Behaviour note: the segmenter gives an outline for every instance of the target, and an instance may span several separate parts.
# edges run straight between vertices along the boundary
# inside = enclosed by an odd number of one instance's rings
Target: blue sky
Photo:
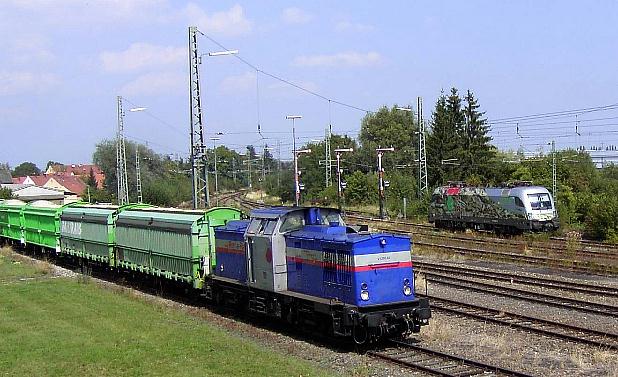
[[[533,114],[618,104],[618,26],[618,3],[610,1],[583,2],[409,1],[360,2],[356,1],[254,1],[250,2],[138,0],[86,1],[3,0],[0,4],[0,126],[2,133],[0,158],[13,166],[28,159],[42,166],[48,159],[67,163],[90,162],[95,143],[116,134],[116,95],[126,97],[125,107],[146,106],[148,112],[128,113],[124,120],[128,139],[147,143],[159,153],[188,154],[187,27],[193,25],[230,49],[238,49],[241,56],[264,71],[278,75],[326,97],[369,110],[391,104],[415,104],[415,96],[423,96],[427,118],[440,91],[452,87],[473,90],[490,120]],[[239,151],[246,145],[264,143],[256,132],[258,120],[271,145],[281,139],[284,157],[289,157],[291,136],[286,114],[303,114],[297,126],[301,142],[321,137],[330,121],[335,133],[357,134],[364,112],[329,103],[260,74],[256,85],[256,71],[231,56],[206,58],[201,66],[205,117],[208,133],[224,132],[221,142]],[[554,137],[559,148],[580,145],[618,144],[618,106],[599,111],[571,113],[560,117],[520,120],[520,135],[515,134],[516,122],[496,123],[492,134],[498,147],[537,151]],[[199,46],[202,53],[221,49],[203,36]],[[579,122],[580,135],[575,135],[575,122]]]

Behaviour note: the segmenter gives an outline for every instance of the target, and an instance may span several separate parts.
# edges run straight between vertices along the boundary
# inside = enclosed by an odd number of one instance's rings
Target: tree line
[[[398,105],[384,106],[363,117],[358,138],[335,134],[330,136],[330,149],[352,148],[354,152],[341,154],[342,177],[346,184],[345,205],[372,209],[378,202],[378,185],[376,148],[393,147],[395,151],[384,154],[385,179],[390,182],[385,195],[390,217],[405,215],[410,218],[426,219],[430,195],[434,188],[450,181],[463,181],[473,185],[489,186],[514,181],[529,181],[552,189],[552,155],[542,155],[530,160],[518,151],[500,151],[493,145],[489,126],[478,100],[469,89],[462,95],[455,87],[438,96],[425,128],[428,180],[428,192],[418,192],[418,133],[420,128],[415,113],[401,110]],[[557,170],[557,206],[562,223],[569,229],[578,229],[592,237],[618,242],[618,167],[612,165],[598,170],[588,154],[573,149],[556,152]],[[294,201],[293,166],[289,161],[277,161],[267,144],[259,146],[248,145],[244,151],[238,152],[221,145],[207,151],[210,193],[215,191],[215,158],[217,162],[216,176],[219,190],[236,190],[243,187],[262,190],[288,204]],[[174,159],[170,156],[158,154],[145,145],[127,141],[126,146],[129,191],[131,200],[136,201],[135,151],[139,149],[144,202],[165,206],[190,206],[192,197],[191,162],[187,159]],[[313,152],[299,156],[301,180],[304,185],[302,196],[306,204],[336,205],[338,201],[335,153],[331,153],[331,178],[327,181],[326,172],[327,158],[325,140],[313,141],[299,147]],[[96,145],[93,160],[106,174],[104,190],[90,189],[90,201],[111,202],[116,201],[116,140],[104,140]],[[18,166],[19,173],[36,170],[28,164]],[[404,214],[403,199],[407,202]]]

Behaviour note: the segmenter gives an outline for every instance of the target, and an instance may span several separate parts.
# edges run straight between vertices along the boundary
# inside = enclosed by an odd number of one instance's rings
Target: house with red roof
[[[76,176],[81,178],[83,182],[86,182],[90,176],[91,171],[95,178],[97,188],[101,189],[104,187],[105,175],[99,166],[92,164],[74,164],[68,165],[56,164],[54,165],[50,165],[44,174],[48,176]]]

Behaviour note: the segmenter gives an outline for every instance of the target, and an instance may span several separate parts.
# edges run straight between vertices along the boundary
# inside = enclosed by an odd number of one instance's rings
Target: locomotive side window
[[[302,228],[304,225],[304,217],[302,213],[293,214],[289,215],[284,219],[279,231],[280,233],[284,233]]]
[[[528,194],[528,199],[530,202],[532,210],[543,210],[552,209],[551,200],[549,194],[545,193],[539,193],[537,194]]]
[[[324,209],[320,210],[321,224],[328,225],[332,223],[337,223],[341,226],[345,226],[345,223],[338,212],[336,211],[331,211]]]
[[[250,233],[255,234],[259,232],[264,226],[265,220],[259,219],[253,219],[250,223],[247,229],[247,232]]]
[[[277,220],[268,220],[268,221],[264,227],[263,232],[266,235],[272,235],[277,224]]]
[[[514,197],[515,201],[515,205],[518,207],[524,207],[524,203],[522,201],[519,197]]]

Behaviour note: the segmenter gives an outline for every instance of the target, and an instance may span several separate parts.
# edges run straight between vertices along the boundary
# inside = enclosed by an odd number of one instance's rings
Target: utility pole
[[[217,160],[217,148],[216,141],[221,139],[218,137],[212,137],[209,139],[213,141],[214,161],[214,166],[215,186],[215,193],[218,193],[218,179]]]
[[[325,187],[327,188],[332,185],[332,170],[331,149],[331,145],[332,127],[330,124],[326,131],[325,138]]]
[[[234,186],[236,183],[236,171],[235,162],[236,160],[234,156],[232,156],[232,170]]]
[[[198,50],[197,35],[199,32],[196,26],[191,26],[188,33],[189,41],[188,49],[189,55],[189,97],[190,131],[191,147],[190,151],[192,168],[193,190],[193,209],[210,207],[210,198],[208,186],[208,181],[207,158],[204,137],[204,128],[202,110],[199,73],[200,56]]]
[[[422,97],[418,96],[417,99],[417,107],[418,125],[419,129],[418,134],[419,165],[418,174],[418,194],[420,199],[427,194],[428,186],[427,163],[426,157],[425,136],[425,126],[423,116],[423,110]]]
[[[281,167],[281,147],[280,140],[277,140],[278,159],[277,166],[277,184],[278,188],[280,187],[280,183]]]
[[[384,170],[382,167],[382,157],[384,153],[390,151],[394,151],[393,147],[388,148],[376,148],[378,164],[378,173],[379,181],[378,179],[379,199],[379,214],[381,219],[385,219],[385,213],[384,209],[385,201],[385,191]]]
[[[295,199],[295,205],[299,207],[301,200],[301,188],[302,190],[304,186],[300,181],[300,177],[301,173],[298,168],[298,155],[302,154],[311,153],[311,149],[303,149],[305,150],[301,150],[295,151],[295,155],[294,164],[296,182]]]
[[[285,119],[292,120],[293,148],[293,154],[294,172],[295,194],[295,205],[299,207],[300,199],[300,188],[298,168],[297,153],[296,149],[295,126],[295,119],[300,119],[303,117],[300,115],[287,115]]]
[[[123,120],[124,116],[122,98],[121,96],[117,96],[118,127],[117,130],[116,154],[117,180],[117,195],[118,203],[120,206],[129,204],[127,171],[126,164],[126,155]]]
[[[248,160],[247,158],[248,172],[248,186],[250,190],[252,187],[251,168],[251,163],[252,161],[250,151],[248,148],[247,152]]]
[[[139,146],[136,145],[136,171],[137,199],[138,203],[143,203],[142,187],[141,178],[140,160],[139,155]]]
[[[336,157],[337,174],[338,190],[338,206],[341,211],[344,204],[344,194],[341,177],[343,172],[341,168],[341,154],[345,152],[353,152],[353,148],[347,148],[343,149],[335,149]]]
[[[556,198],[557,190],[557,176],[556,157],[555,140],[551,140],[552,154],[552,194],[554,202],[557,203],[557,196]]]

